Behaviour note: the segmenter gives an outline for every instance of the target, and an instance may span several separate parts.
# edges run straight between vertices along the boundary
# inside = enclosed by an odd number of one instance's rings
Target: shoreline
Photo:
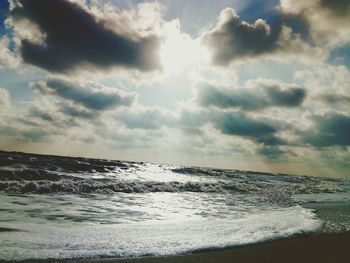
[[[315,262],[320,263],[346,263],[350,262],[350,232],[345,232],[341,233],[319,234],[293,238],[256,244],[233,248],[228,248],[210,249],[206,251],[196,252],[189,254],[170,256],[130,258],[75,259],[46,259],[42,260],[36,259],[32,260],[12,261],[8,261],[0,260],[0,263],[7,263],[11,262],[24,263],[70,263],[74,262],[85,263],[178,263],[193,263],[197,262],[208,263],[227,262],[248,263],[257,262],[268,263],[281,262],[286,263],[290,262],[307,263]]]

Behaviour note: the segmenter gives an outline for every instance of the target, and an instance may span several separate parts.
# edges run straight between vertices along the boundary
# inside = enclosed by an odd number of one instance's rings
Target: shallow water
[[[59,258],[86,257],[123,257],[149,255],[168,255],[209,248],[236,246],[320,231],[346,231],[350,229],[350,182],[345,180],[309,177],[302,177],[231,170],[185,167],[130,162],[34,155],[0,152],[0,259]]]

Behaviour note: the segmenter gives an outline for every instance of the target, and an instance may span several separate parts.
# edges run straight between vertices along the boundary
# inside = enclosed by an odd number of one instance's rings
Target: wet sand
[[[346,233],[332,234],[324,234],[313,236],[303,237],[254,245],[237,248],[217,250],[183,255],[179,256],[161,257],[130,258],[128,259],[89,259],[55,260],[28,260],[19,262],[32,263],[36,262],[45,263],[67,263],[76,262],[85,263],[89,262],[94,263],[181,263],[224,263],[228,262],[243,263],[302,263],[350,263],[350,232]]]

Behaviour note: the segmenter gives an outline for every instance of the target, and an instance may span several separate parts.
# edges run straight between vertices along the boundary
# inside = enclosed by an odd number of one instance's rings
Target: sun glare
[[[195,62],[198,56],[198,49],[196,48],[196,44],[194,40],[192,40],[189,36],[185,35],[177,34],[173,34],[168,37],[164,42],[161,48],[160,55],[161,60],[164,70],[165,74],[170,75],[175,75],[181,73],[193,63]]]

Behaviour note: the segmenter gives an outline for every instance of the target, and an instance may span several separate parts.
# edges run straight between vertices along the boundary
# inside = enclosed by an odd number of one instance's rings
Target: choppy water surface
[[[346,180],[309,177],[302,177],[241,171],[159,165],[144,163],[50,156],[0,152],[0,259],[13,260],[35,258],[110,257],[123,257],[149,255],[167,255],[187,252],[200,249],[242,245],[319,231],[350,231],[350,182]]]

